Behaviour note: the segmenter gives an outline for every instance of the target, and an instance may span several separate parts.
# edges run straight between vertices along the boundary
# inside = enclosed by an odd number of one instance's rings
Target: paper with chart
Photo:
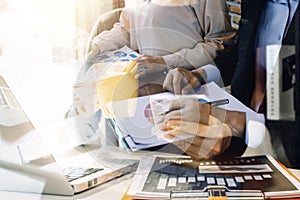
[[[140,54],[130,48],[126,46],[123,47],[117,50],[113,51],[104,52],[95,56],[95,62],[107,63],[114,62],[118,62],[131,61],[141,56]]]
[[[164,133],[154,126],[152,113],[150,99],[157,96],[166,95],[165,98],[169,95],[174,97],[174,94],[168,93],[160,94],[129,99],[127,100],[111,102],[106,104],[107,108],[111,113],[110,113],[113,117],[113,121],[116,126],[117,131],[119,137],[123,138],[131,144],[128,145],[131,150],[138,150],[170,143],[179,140],[187,138],[192,136],[187,134],[180,137],[176,137],[172,139],[168,139],[163,137]],[[260,122],[263,126],[264,119],[263,115],[256,113],[245,106],[235,98],[223,89],[218,86],[213,82],[211,82],[202,86],[198,94],[204,95],[207,100],[212,101],[223,99],[228,99],[230,103],[225,105],[219,106],[228,110],[234,110],[244,112],[253,119],[257,119],[259,124]],[[246,137],[247,141],[251,142],[251,138],[249,137],[247,132]],[[263,137],[264,133],[262,133],[260,137]],[[255,139],[259,140],[259,137],[255,137]],[[260,133],[257,128],[256,131]],[[194,96],[195,99],[197,96]]]

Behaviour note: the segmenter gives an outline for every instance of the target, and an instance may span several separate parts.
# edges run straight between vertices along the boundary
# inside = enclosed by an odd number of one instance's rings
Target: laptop
[[[136,170],[139,159],[128,159],[128,153],[117,149],[116,147],[111,146],[95,148],[92,153],[81,149],[79,154],[64,162],[69,164],[66,169],[61,163],[56,161],[39,134],[16,99],[13,93],[8,86],[3,78],[0,75],[0,178],[0,190],[5,191],[12,191],[64,195],[73,195],[94,187],[110,180]]]

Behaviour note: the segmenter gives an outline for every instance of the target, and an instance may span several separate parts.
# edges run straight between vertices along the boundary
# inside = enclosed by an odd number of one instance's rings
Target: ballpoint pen
[[[208,104],[214,106],[219,106],[224,105],[229,103],[229,99],[223,99],[212,101],[207,101],[206,99],[200,98],[198,99],[197,100],[197,101],[203,103]],[[158,114],[159,115],[163,115],[168,113],[171,111],[165,111]]]
[[[213,106],[217,106],[224,105],[229,103],[229,100],[227,99],[223,99],[212,101],[208,101],[204,99],[200,99],[202,98],[198,99],[198,102],[203,102],[201,103],[209,104]]]

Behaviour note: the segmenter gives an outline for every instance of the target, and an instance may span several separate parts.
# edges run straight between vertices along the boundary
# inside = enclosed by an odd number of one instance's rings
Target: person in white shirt
[[[136,78],[141,79],[147,77],[150,82],[163,72],[165,74],[162,78],[169,77],[174,69],[182,69],[188,71],[198,69],[196,74],[201,81],[197,83],[199,87],[202,83],[212,81],[219,83],[221,79],[219,70],[215,65],[214,61],[220,51],[226,50],[226,44],[231,45],[236,32],[232,29],[226,5],[226,0],[128,0],[121,14],[119,22],[115,23],[112,29],[102,32],[93,39],[91,49],[86,60],[92,60],[99,54],[108,51],[112,51],[127,46],[141,54],[142,56],[136,59],[137,65],[131,71],[137,72]],[[235,126],[229,115],[227,119],[228,123],[222,127],[226,130],[222,139],[216,140],[213,136],[211,140],[205,140],[206,145],[202,145],[202,136],[193,138],[199,143],[195,147],[191,141],[185,152],[193,157],[197,159],[202,158],[207,159],[219,154],[228,147],[232,139],[232,135],[240,136],[241,129],[239,125]],[[215,109],[211,109],[215,111],[205,113],[207,120],[203,120],[208,124],[215,123],[220,123],[214,115],[220,113]],[[197,148],[203,146],[207,146],[207,153],[199,152]],[[231,115],[237,115],[241,120],[246,116],[242,113],[237,112]],[[171,124],[166,124],[166,129],[173,127],[172,123],[178,123],[178,121],[170,121]],[[197,118],[200,122],[200,118],[197,115],[195,124],[198,128]],[[203,108],[210,110],[210,108],[203,104]],[[177,133],[176,131],[169,135],[173,135]],[[200,128],[208,128],[204,126]],[[162,79],[161,88],[163,83]]]
[[[183,140],[174,144],[194,159],[198,160],[215,159],[224,159],[242,155],[247,148],[259,149],[267,137],[266,133],[264,115],[255,112],[244,106],[243,109],[236,107],[228,107],[224,109],[198,101],[196,98],[178,98],[172,102],[164,116],[160,116],[161,120],[159,126],[162,130],[166,131],[164,136],[168,138],[188,134],[194,135],[193,139]],[[201,86],[201,79],[199,75],[198,69],[190,71],[185,69],[177,68],[169,71],[164,81],[163,86],[166,90],[170,91],[177,95],[183,95],[181,94],[191,95],[195,94],[195,90]],[[213,93],[210,95],[214,96],[217,95]]]
[[[138,77],[155,72],[164,71],[178,67],[188,69],[201,68],[201,74],[204,80],[211,77],[212,81],[219,82],[220,79],[217,67],[214,66],[214,60],[217,56],[217,52],[225,49],[224,45],[232,43],[235,32],[231,26],[225,0],[186,0],[182,1],[176,0],[131,0],[126,2],[126,6],[122,12],[120,19],[111,30],[105,31],[96,36],[92,42],[92,47],[87,59],[91,59],[96,55],[102,52],[116,50],[126,45],[131,48],[138,51],[142,56],[137,59],[139,70],[135,69],[138,73]],[[208,64],[213,64],[208,67],[204,66]],[[215,74],[210,77],[209,74]]]

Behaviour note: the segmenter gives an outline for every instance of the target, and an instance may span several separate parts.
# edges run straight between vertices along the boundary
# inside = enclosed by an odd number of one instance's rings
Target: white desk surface
[[[12,88],[21,104],[32,121],[47,143],[55,149],[56,149],[57,155],[64,155],[63,151],[68,151],[67,147],[73,148],[76,143],[76,138],[70,128],[70,124],[64,120],[64,115],[72,103],[72,88],[76,75],[73,71],[70,74],[70,67],[64,66],[58,66],[45,70],[45,72],[36,83],[28,86],[21,87],[17,86]],[[91,200],[93,199],[104,200],[108,199],[115,200],[121,199],[124,193],[130,184],[134,173],[129,174],[113,180],[84,192],[70,197],[62,196],[36,194],[0,191],[0,199],[11,200],[21,199],[23,200],[31,199],[29,200],[47,199],[51,200],[55,199],[72,199]],[[291,170],[299,177],[300,177],[300,170]],[[14,80],[6,80],[10,84],[14,84]],[[65,77],[67,73],[75,76]],[[20,84],[20,80],[17,80],[17,85]],[[75,69],[71,65],[71,70]]]
[[[57,161],[64,160],[64,156],[75,156],[78,152],[78,142],[76,134],[73,129],[73,125],[69,121],[64,119],[64,115],[70,107],[72,103],[72,87],[75,81],[76,73],[72,72],[74,76],[69,77],[65,76],[70,70],[74,70],[72,66],[56,66],[52,68],[47,68],[37,81],[33,84],[23,85],[22,79],[20,80],[10,79],[10,73],[6,76],[2,74],[8,84],[12,90],[28,116],[52,152]],[[132,180],[134,173],[131,173],[110,181],[94,188],[73,196],[62,196],[38,194],[0,191],[0,199],[10,200],[23,199],[21,200],[54,199],[78,199],[91,200],[93,199],[104,200],[108,199],[115,200],[121,199]]]
[[[74,67],[74,65],[58,65],[46,68],[36,81],[29,77],[16,77],[13,72],[2,73],[1,76],[3,76],[10,87],[32,121],[35,126],[49,144],[55,144],[54,148],[68,144],[74,145],[76,143],[74,135],[70,135],[70,128],[64,119],[64,115],[72,103],[72,92],[78,68]],[[133,174],[129,174],[82,193],[71,197],[48,195],[25,193],[0,191],[0,199],[10,200],[25,199],[23,200],[52,199],[120,199],[129,185]],[[59,133],[68,134],[64,135]],[[64,152],[66,149],[62,149]]]
[[[62,196],[50,195],[34,194],[28,193],[8,192],[0,191],[0,197],[1,199],[10,200],[15,200],[19,199],[26,200],[41,200],[39,199],[46,200],[65,200],[63,199],[70,200],[96,200],[94,199],[101,200],[117,200],[121,199],[129,185],[130,185],[133,174],[129,174],[129,175],[124,176],[89,190],[79,194],[72,196]]]

